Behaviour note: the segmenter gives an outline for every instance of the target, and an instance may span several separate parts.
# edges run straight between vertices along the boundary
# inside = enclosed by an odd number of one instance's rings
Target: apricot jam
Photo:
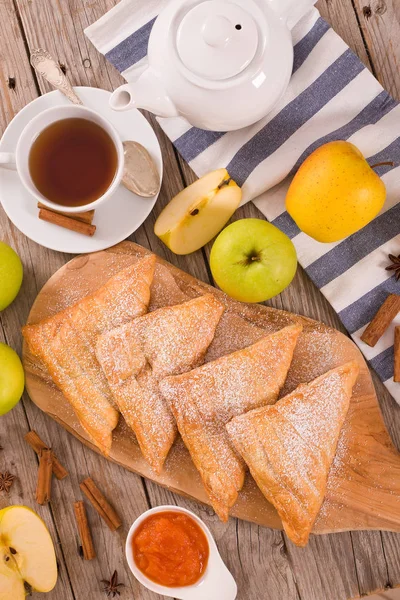
[[[189,516],[179,512],[165,511],[151,515],[140,524],[133,537],[132,543],[134,560],[140,571],[153,582],[168,587],[182,587],[192,585],[199,581],[206,569],[209,556],[209,547],[207,539],[204,533],[197,523]]]

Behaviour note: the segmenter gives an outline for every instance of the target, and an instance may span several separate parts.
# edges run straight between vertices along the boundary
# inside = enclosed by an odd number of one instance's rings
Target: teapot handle
[[[288,27],[291,30],[310,9],[315,5],[317,0],[267,0],[273,11],[278,14],[281,19],[285,20]]]

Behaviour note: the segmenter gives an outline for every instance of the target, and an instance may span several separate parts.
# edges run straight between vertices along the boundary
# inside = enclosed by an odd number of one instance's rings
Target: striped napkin
[[[393,383],[393,341],[395,324],[400,325],[400,315],[373,349],[359,340],[363,331],[390,292],[400,293],[400,285],[384,268],[388,263],[387,254],[400,254],[400,205],[397,201],[400,190],[400,168],[381,167],[376,170],[387,185],[388,197],[384,208],[376,219],[359,232],[339,243],[320,244],[301,232],[285,210],[285,196],[292,177],[305,158],[321,144],[338,139],[349,140],[359,147],[371,164],[389,160],[400,165],[400,108],[341,39],[320,16],[316,9],[312,9],[292,31],[295,53],[293,76],[286,94],[273,113],[251,127],[226,134],[200,130],[191,126],[183,118],[159,119],[160,124],[184,158],[199,176],[219,167],[226,167],[231,175],[243,188],[245,202],[252,200],[267,219],[286,233],[295,244],[300,263],[337,312],[346,328],[398,403],[400,403],[400,384]],[[87,36],[128,81],[135,79],[145,68],[148,39],[155,19],[168,0],[122,0],[118,5],[85,31]]]

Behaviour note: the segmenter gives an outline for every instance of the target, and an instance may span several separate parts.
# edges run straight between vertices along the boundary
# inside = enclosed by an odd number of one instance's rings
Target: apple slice
[[[156,235],[176,254],[182,255],[191,253],[201,248],[217,235],[225,225],[238,207],[242,198],[241,188],[231,179],[226,169],[219,169],[204,176],[175,196],[163,210],[156,221],[154,230]]]
[[[45,524],[35,512],[24,506],[11,506],[0,511],[0,600],[23,600],[25,597],[24,580],[35,590],[41,592],[47,592],[53,589],[57,580],[57,568],[55,552],[51,537]]]

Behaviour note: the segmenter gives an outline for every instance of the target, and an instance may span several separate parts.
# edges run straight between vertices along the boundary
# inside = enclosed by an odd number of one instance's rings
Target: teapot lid
[[[199,3],[184,16],[178,28],[177,37],[177,49],[179,56],[185,67],[198,76],[214,81],[223,80],[236,76],[245,70],[255,57],[259,42],[259,31],[255,20],[252,14],[238,4],[229,1],[219,0],[209,0]]]

